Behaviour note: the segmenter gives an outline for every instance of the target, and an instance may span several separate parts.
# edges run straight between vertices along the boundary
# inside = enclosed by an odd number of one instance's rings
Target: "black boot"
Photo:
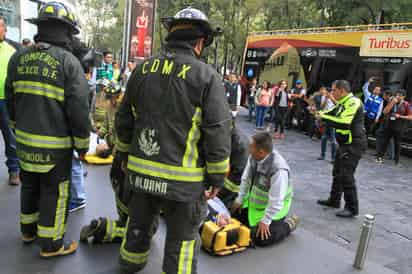
[[[94,219],[93,219],[89,225],[85,226],[81,229],[80,236],[81,243],[82,242],[87,243],[92,238],[92,242],[96,244],[97,243],[103,243],[104,238],[106,231],[106,227],[107,219],[105,218],[99,218],[98,220]]]
[[[345,210],[338,211],[336,214],[337,217],[346,218],[353,218],[357,216],[358,214],[355,213],[348,209],[343,209]]]
[[[318,200],[317,203],[318,204],[320,205],[329,207],[334,208],[340,208],[340,202],[336,202],[329,199],[325,200]]]

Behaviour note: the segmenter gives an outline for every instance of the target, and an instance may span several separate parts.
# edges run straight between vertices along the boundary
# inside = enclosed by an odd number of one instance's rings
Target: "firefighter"
[[[131,189],[125,183],[125,174],[121,167],[121,159],[119,153],[116,152],[116,147],[115,145],[117,137],[114,125],[114,115],[117,110],[120,94],[121,96],[121,86],[112,82],[104,90],[105,96],[108,104],[105,116],[105,124],[100,128],[99,133],[100,137],[105,139],[107,144],[105,150],[100,153],[107,155],[113,154],[114,158],[110,172],[110,178],[115,196],[116,207],[118,215],[118,220],[111,220],[106,217],[101,217],[97,219],[93,219],[90,224],[85,226],[81,229],[80,238],[81,242],[88,242],[90,239],[94,244],[105,243],[117,243],[121,242],[124,236],[125,227],[128,216],[128,205],[131,195]],[[153,225],[152,235],[157,229],[158,223],[156,220]]]
[[[71,52],[72,48],[72,36],[79,31],[74,15],[64,4],[57,2],[49,2],[41,8],[37,18],[27,19],[31,23],[37,25],[38,33],[35,37],[36,44],[32,47],[16,54],[12,58],[9,65],[9,73],[6,84],[7,102],[11,123],[15,126],[17,146],[17,152],[21,168],[22,187],[21,192],[21,213],[20,218],[23,243],[31,243],[38,238],[41,246],[40,256],[46,258],[74,253],[77,248],[77,242],[64,242],[63,239],[66,229],[73,148],[83,160],[89,145],[90,125],[88,117],[88,87],[81,64]]]
[[[235,117],[233,117],[233,127],[231,133],[231,142],[230,165],[230,170],[227,176],[224,180],[224,184],[223,188],[219,191],[218,196],[223,202],[227,208],[231,208],[233,202],[237,196],[239,191],[239,187],[241,183],[241,178],[244,170],[246,166],[249,155],[248,149],[249,145],[249,141],[247,136],[236,127],[235,122]]]
[[[366,148],[367,143],[364,125],[364,113],[362,101],[353,95],[350,90],[351,88],[349,82],[342,80],[336,80],[332,86],[332,95],[337,102],[334,108],[320,113],[320,119],[328,126],[336,129],[336,138],[339,145],[336,155],[333,168],[333,179],[332,188],[328,200],[317,200],[318,204],[334,208],[340,208],[342,194],[344,194],[345,206],[344,210],[338,211],[335,216],[345,218],[349,218],[357,216],[359,212],[358,198],[354,175],[360,159]]]
[[[219,75],[213,68],[199,60],[203,49],[209,46],[218,32],[212,27],[207,18],[201,11],[191,8],[180,10],[175,16],[161,20],[168,31],[166,48],[161,55],[146,60],[133,71],[127,86],[124,98],[116,115],[115,123],[118,136],[117,148],[121,153],[124,160],[123,167],[127,166],[128,180],[133,192],[129,205],[129,216],[126,234],[120,247],[120,263],[124,272],[132,273],[143,269],[147,262],[150,251],[151,231],[152,224],[162,209],[167,227],[166,243],[163,264],[163,272],[170,274],[177,273],[197,273],[197,257],[199,249],[198,228],[206,213],[206,199],[215,197],[222,184],[229,165],[231,116]]]

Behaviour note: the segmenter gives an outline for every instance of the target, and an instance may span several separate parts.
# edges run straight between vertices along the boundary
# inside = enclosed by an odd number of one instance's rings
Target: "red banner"
[[[155,0],[133,0],[131,8],[131,15],[129,47],[129,60],[141,61],[145,58],[150,57],[152,53],[153,43],[153,38],[155,14]]]

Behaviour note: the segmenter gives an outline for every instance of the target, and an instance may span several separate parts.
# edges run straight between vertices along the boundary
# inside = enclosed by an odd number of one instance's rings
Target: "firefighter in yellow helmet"
[[[17,146],[17,152],[21,168],[21,214],[20,218],[23,243],[30,243],[39,238],[42,257],[51,257],[70,254],[76,251],[77,245],[75,241],[67,243],[63,241],[66,228],[72,156],[75,149],[82,159],[88,149],[89,143],[90,125],[89,120],[88,87],[81,64],[71,52],[73,35],[79,33],[78,27],[73,14],[64,4],[57,2],[49,2],[40,9],[38,18],[27,20],[38,26],[38,33],[35,38],[37,44],[14,55],[10,61],[8,77],[6,83],[6,98],[11,122],[15,127]]]
[[[198,228],[205,216],[206,208],[205,198],[214,197],[223,184],[225,174],[228,170],[230,150],[230,130],[231,118],[220,77],[214,69],[200,60],[201,51],[211,44],[217,32],[211,26],[207,18],[201,11],[191,8],[186,8],[171,18],[165,18],[163,22],[169,33],[166,39],[167,43],[165,50],[161,55],[148,59],[135,69],[129,80],[124,98],[116,117],[115,123],[118,136],[117,148],[122,154],[128,173],[128,180],[133,192],[129,205],[129,217],[126,234],[121,245],[120,254],[120,264],[125,272],[133,273],[144,268],[149,258],[151,237],[150,233],[152,225],[162,208],[167,227],[166,243],[163,264],[163,272],[168,274],[179,273],[197,273],[197,258],[199,247]]]

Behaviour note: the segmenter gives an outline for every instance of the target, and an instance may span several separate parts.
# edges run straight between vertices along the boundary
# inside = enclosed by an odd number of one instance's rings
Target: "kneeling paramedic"
[[[107,105],[106,106],[105,117],[103,125],[99,128],[99,137],[105,139],[105,149],[101,150],[97,149],[97,155],[100,157],[107,157],[113,153],[114,157],[110,172],[110,178],[115,195],[115,199],[118,216],[118,220],[111,220],[105,217],[101,217],[97,219],[93,219],[89,225],[85,226],[81,229],[80,238],[81,242],[87,242],[90,238],[93,243],[111,243],[115,242],[119,243],[123,239],[126,223],[128,216],[128,205],[131,195],[131,190],[125,183],[126,176],[121,167],[121,159],[119,153],[117,153],[115,144],[116,142],[117,136],[114,125],[114,118],[117,107],[119,96],[121,92],[121,86],[111,82],[103,91],[105,95]]]
[[[267,246],[279,242],[287,237],[291,232],[295,230],[299,222],[298,216],[287,217],[292,203],[293,191],[292,185],[289,178],[290,173],[290,169],[285,159],[277,151],[273,149],[273,142],[271,136],[267,133],[258,133],[252,137],[250,145],[250,156],[243,174],[239,193],[231,209],[235,217],[244,224],[250,227],[252,232],[252,240],[256,246]]]
[[[73,149],[79,154],[79,158],[83,160],[89,145],[89,136],[91,128],[88,117],[88,87],[81,64],[72,53],[72,35],[79,33],[74,16],[66,6],[58,2],[49,2],[40,9],[38,18],[28,20],[38,26],[38,33],[35,38],[36,45],[14,55],[10,61],[8,78],[6,83],[7,103],[11,122],[15,126],[17,146],[17,152],[22,170],[21,175],[22,182],[21,195],[21,226],[23,243],[31,243],[38,237],[40,241],[42,257],[51,257],[70,254],[76,250],[77,242],[64,243],[63,239],[66,229]]]
[[[167,231],[163,265],[163,272],[168,274],[181,273],[197,273],[197,257],[200,245],[198,233],[198,228],[204,217],[206,208],[205,198],[213,198],[223,184],[224,176],[228,170],[230,149],[230,127],[231,119],[220,78],[215,69],[199,60],[203,49],[211,44],[217,32],[211,26],[207,18],[201,11],[191,8],[187,8],[177,13],[175,17],[163,19],[163,22],[169,33],[166,39],[167,43],[165,50],[161,55],[148,59],[134,70],[129,80],[124,98],[117,114],[115,123],[118,136],[117,148],[121,153],[128,171],[128,180],[134,192],[129,203],[129,216],[126,234],[120,247],[120,264],[124,272],[131,273],[142,270],[148,261],[153,223],[162,209],[167,227]]]

